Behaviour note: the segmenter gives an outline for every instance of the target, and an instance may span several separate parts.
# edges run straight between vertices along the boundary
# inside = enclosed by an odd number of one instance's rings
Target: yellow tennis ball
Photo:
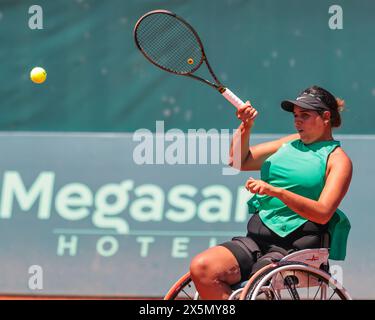
[[[43,83],[46,79],[47,75],[46,71],[42,68],[40,67],[36,67],[32,69],[30,73],[30,77],[33,82],[39,84]]]

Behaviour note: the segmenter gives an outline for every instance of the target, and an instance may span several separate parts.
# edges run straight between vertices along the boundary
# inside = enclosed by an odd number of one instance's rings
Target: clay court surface
[[[130,297],[108,296],[56,296],[31,295],[27,296],[25,295],[2,295],[1,297],[0,295],[0,300],[160,300],[164,299],[162,297],[158,298],[152,297]]]

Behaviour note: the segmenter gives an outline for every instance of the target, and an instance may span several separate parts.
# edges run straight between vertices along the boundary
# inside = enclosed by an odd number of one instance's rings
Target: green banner
[[[0,158],[0,250],[1,266],[0,289],[1,293],[60,295],[163,296],[174,281],[187,271],[193,256],[211,246],[245,234],[248,217],[246,202],[252,196],[243,186],[249,176],[259,178],[258,172],[239,172],[229,175],[225,170],[225,161],[204,157],[205,150],[210,153],[212,145],[197,141],[197,154],[191,155],[192,149],[173,163],[169,153],[174,143],[167,139],[168,131],[150,139],[154,148],[164,140],[164,146],[148,160],[146,155],[140,158],[138,152],[144,142],[139,140],[137,135],[125,134],[0,134],[0,148],[5,156]],[[349,216],[352,226],[348,244],[347,257],[344,262],[330,261],[331,268],[354,298],[370,298],[375,296],[371,266],[375,260],[372,248],[374,215],[367,203],[372,196],[373,157],[367,150],[375,150],[373,137],[338,136],[346,152],[353,158],[355,173],[349,192],[339,207]],[[35,286],[32,271],[42,269],[42,287]],[[253,143],[268,141],[276,136],[254,136]],[[186,137],[182,136],[179,141],[187,145]]]

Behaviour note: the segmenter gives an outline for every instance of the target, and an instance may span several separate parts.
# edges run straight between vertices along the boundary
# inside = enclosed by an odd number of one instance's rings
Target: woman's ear
[[[331,115],[330,111],[324,111],[322,117],[325,125],[328,125],[330,123],[331,119]]]

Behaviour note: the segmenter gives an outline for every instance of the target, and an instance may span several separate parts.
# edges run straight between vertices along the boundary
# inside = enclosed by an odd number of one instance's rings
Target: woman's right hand
[[[258,113],[256,109],[252,107],[250,101],[246,101],[246,103],[241,106],[236,112],[238,119],[240,119],[246,127],[251,127],[254,123],[255,118],[257,117]]]

